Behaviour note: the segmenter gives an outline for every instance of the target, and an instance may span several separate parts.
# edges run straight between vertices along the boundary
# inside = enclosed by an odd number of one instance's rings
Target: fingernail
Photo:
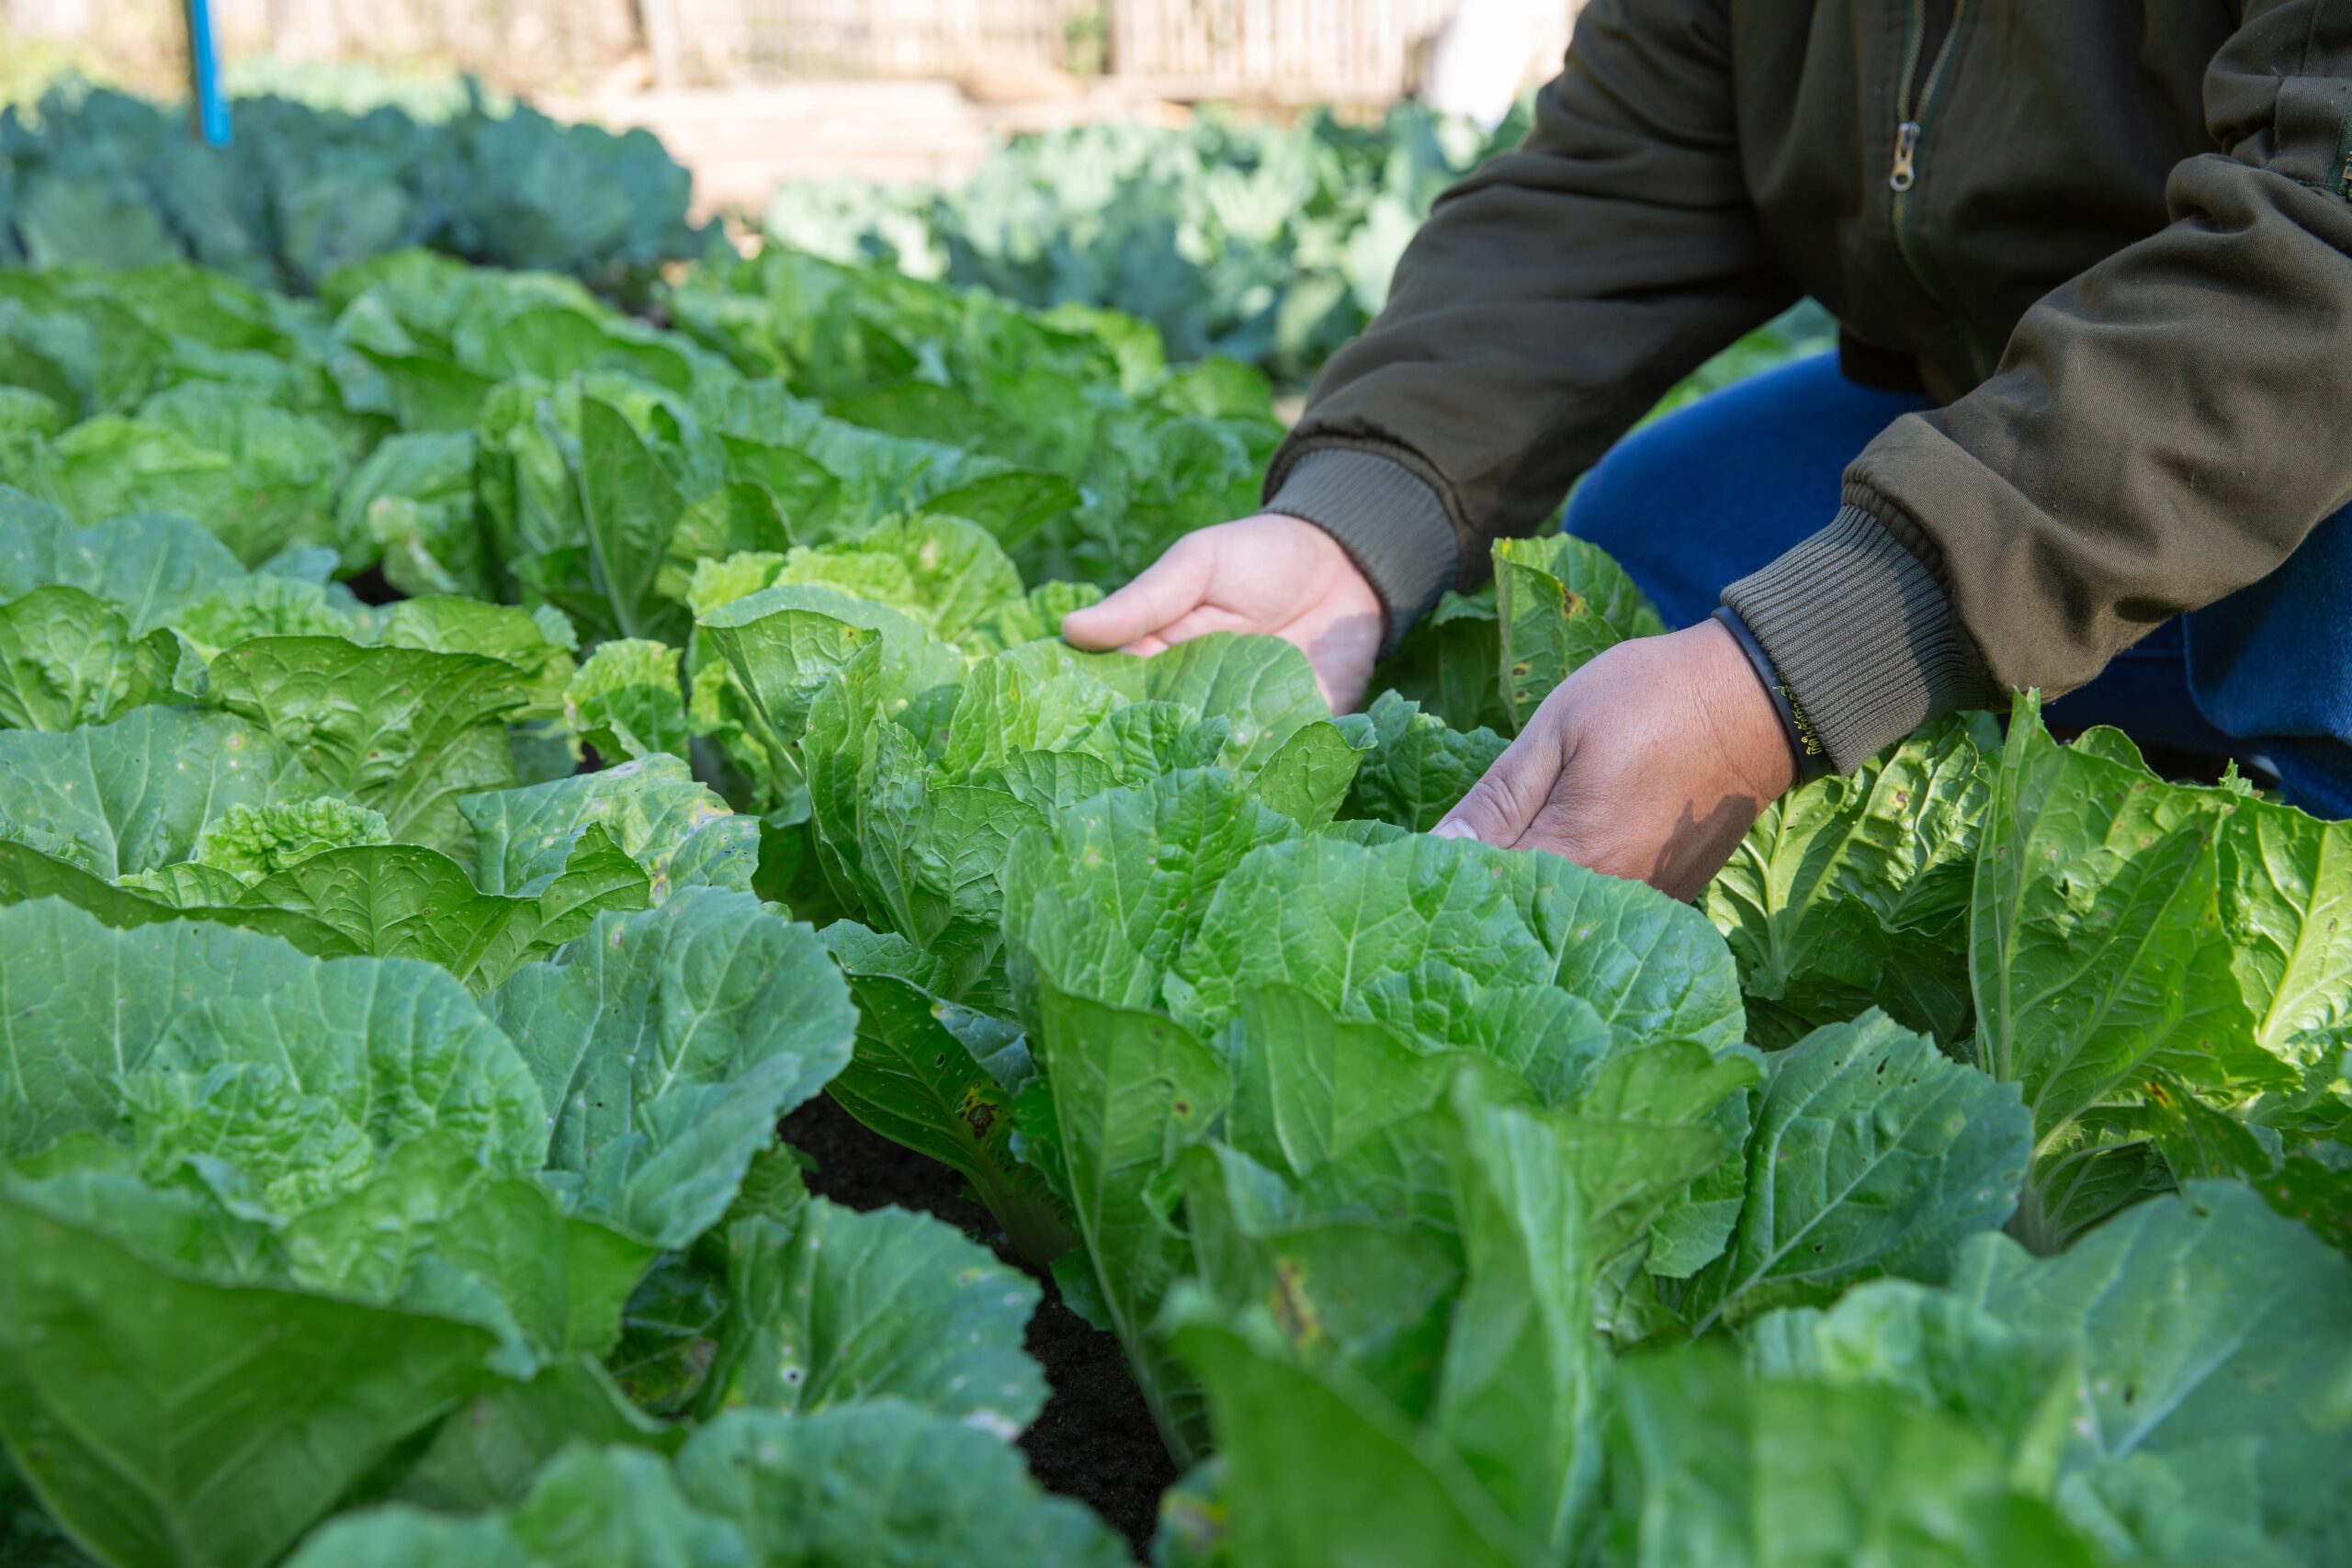
[[[1475,830],[1466,823],[1458,819],[1447,819],[1431,830],[1431,836],[1440,839],[1467,839],[1476,840],[1477,836]]]

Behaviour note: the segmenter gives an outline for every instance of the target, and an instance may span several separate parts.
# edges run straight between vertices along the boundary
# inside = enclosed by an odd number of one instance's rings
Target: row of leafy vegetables
[[[567,273],[611,297],[641,303],[660,266],[708,254],[717,233],[690,220],[691,176],[650,133],[559,124],[525,104],[488,97],[474,82],[411,84],[322,65],[271,70],[264,62],[241,72],[233,151],[191,143],[182,110],[71,79],[0,115],[0,265],[135,268],[188,259],[252,285],[314,294],[336,270],[422,245],[479,264]],[[780,186],[759,222],[778,243],[848,265],[881,261],[916,278],[983,288],[1022,304],[1108,307],[1152,323],[1177,361],[1224,356],[1260,366],[1284,387],[1300,386],[1380,308],[1402,249],[1443,188],[1524,132],[1523,114],[1488,133],[1406,104],[1372,127],[1317,111],[1290,128],[1210,111],[1182,129],[1111,122],[1012,138],[956,189],[800,181]],[[1750,334],[1746,359],[1826,347],[1826,321],[1812,309]]]
[[[1441,193],[1490,155],[1516,145],[1529,125],[1524,107],[1490,132],[1407,102],[1369,125],[1316,109],[1291,126],[1208,109],[1182,127],[1111,121],[1014,136],[956,187],[880,186],[850,180],[786,182],[769,200],[761,226],[775,242],[844,263],[882,262],[915,277],[978,287],[1039,308],[1071,303],[1114,309],[1152,322],[1180,361],[1221,355],[1257,365],[1284,387],[1304,387],[1330,355],[1361,332],[1385,301],[1397,260]],[[1744,344],[1746,358],[1826,350],[1831,333],[1815,307],[1753,333]],[[1732,359],[1713,367],[1714,379],[1740,368]]]
[[[559,124],[526,106],[491,102],[469,81],[455,103],[433,103],[430,115],[381,100],[356,111],[261,91],[234,100],[235,146],[218,150],[190,141],[183,110],[70,79],[52,85],[37,103],[0,111],[0,265],[137,267],[188,259],[253,284],[311,292],[334,270],[409,246],[426,246],[490,265],[565,271],[614,292],[633,296],[662,262],[701,256],[709,237],[687,220],[692,178],[650,133]],[[260,77],[293,91],[333,87],[335,73],[315,70]],[[394,84],[356,79],[347,96],[358,102],[401,96]],[[412,90],[421,110],[434,95]]]
[[[1182,128],[1115,121],[1016,136],[952,188],[889,186],[844,180],[786,182],[769,201],[763,226],[777,242],[845,262],[879,260],[913,276],[978,287],[1039,307],[1072,301],[1120,309],[1154,323],[1180,359],[1221,355],[1259,364],[1284,381],[1303,381],[1380,309],[1398,255],[1439,194],[1492,151],[1517,143],[1527,124],[1517,115],[1493,133],[1406,103],[1374,125],[1354,125],[1319,109],[1292,127],[1209,111]]]
[[[2025,701],[2007,726],[1948,724],[1776,807],[1697,908],[1566,864],[1425,834],[1569,670],[1658,621],[1613,564],[1559,537],[1501,546],[1492,590],[1450,599],[1391,660],[1367,713],[1334,717],[1287,644],[1212,637],[1148,660],[1070,650],[1057,624],[1186,528],[1246,510],[1275,431],[1261,376],[1223,360],[1170,369],[1149,326],[1091,309],[1039,310],[779,251],[698,270],[656,295],[662,330],[604,308],[575,283],[401,253],[332,275],[303,302],[187,267],[0,274],[0,1434],[8,1448],[5,1562],[180,1565],[1115,1563],[1125,1545],[1078,1505],[1037,1494],[1011,1446],[1045,1394],[1020,1339],[1038,1286],[935,1221],[812,1199],[775,1122],[814,1093],[964,1174],[1020,1255],[1118,1341],[1184,1479],[1162,1509],[1164,1563],[2293,1563],[2352,1562],[2352,826],[2323,824],[2245,789],[2166,784],[2110,732],[2057,744]]]

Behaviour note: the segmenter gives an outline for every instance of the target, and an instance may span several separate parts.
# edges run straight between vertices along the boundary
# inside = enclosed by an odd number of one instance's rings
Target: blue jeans
[[[1563,526],[1617,558],[1672,625],[1691,625],[1713,612],[1723,586],[1763,566],[1835,515],[1845,467],[1894,418],[1934,406],[1926,397],[1870,389],[1846,380],[1826,355],[1742,381],[1626,436],[1586,477],[1571,497]],[[2289,561],[2265,580],[2209,607],[2165,623],[2120,654],[2094,682],[2048,705],[2049,722],[2063,728],[2113,724],[2144,745],[2211,755],[2261,756],[2278,772],[2289,797],[2319,816],[2352,818],[2352,506],[2324,521]]]

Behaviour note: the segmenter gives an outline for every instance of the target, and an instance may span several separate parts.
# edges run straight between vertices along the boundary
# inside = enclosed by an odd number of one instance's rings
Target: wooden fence
[[[680,67],[692,77],[702,78],[954,77],[992,68],[1001,71],[1060,69],[1097,8],[1096,0],[642,0],[649,16],[666,6],[674,11],[680,39]]]
[[[1104,74],[1161,97],[1382,104],[1412,90],[1421,53],[1463,0],[213,0],[217,28],[227,54],[407,62],[472,71],[499,85],[557,92],[582,90],[633,69],[669,85],[761,83],[815,78],[950,78],[1018,96],[1065,73]],[[101,57],[128,57],[177,36],[177,0],[0,0],[0,17],[19,30],[78,37]],[[1537,0],[1542,15],[1530,48],[1530,73],[1544,74],[1559,57],[1577,0]]]

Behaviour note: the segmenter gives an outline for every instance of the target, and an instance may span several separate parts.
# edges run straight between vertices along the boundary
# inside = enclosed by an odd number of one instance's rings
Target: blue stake
[[[196,131],[209,146],[223,147],[230,143],[232,132],[228,99],[222,86],[218,56],[208,0],[186,0]]]

